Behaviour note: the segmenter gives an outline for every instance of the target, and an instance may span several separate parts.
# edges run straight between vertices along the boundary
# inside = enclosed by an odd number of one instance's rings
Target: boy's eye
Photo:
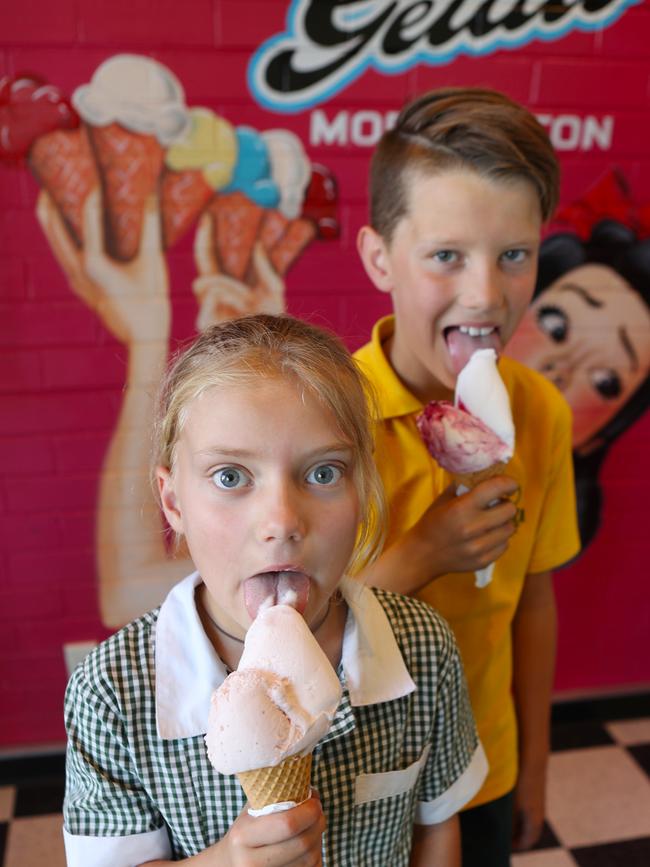
[[[622,389],[621,381],[617,373],[611,369],[602,368],[590,371],[590,379],[595,390],[606,400],[612,400],[620,396]]]
[[[569,330],[569,323],[565,312],[556,306],[548,305],[540,307],[536,315],[537,321],[541,329],[556,343],[560,343],[566,340]]]
[[[459,255],[455,251],[451,250],[439,250],[434,253],[432,257],[434,260],[443,264],[448,264],[455,261]]]
[[[523,249],[513,249],[505,251],[502,255],[504,260],[510,263],[515,264],[519,264],[525,262],[528,256],[528,251]]]
[[[242,487],[246,485],[250,482],[249,476],[243,471],[235,467],[226,467],[216,470],[212,475],[212,480],[217,487],[223,489],[233,489]]]
[[[319,465],[309,472],[306,480],[310,483],[324,486],[335,484],[342,476],[342,470],[337,466],[330,464]]]

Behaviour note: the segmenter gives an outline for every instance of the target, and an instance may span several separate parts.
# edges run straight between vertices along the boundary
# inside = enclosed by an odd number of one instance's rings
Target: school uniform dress
[[[73,673],[66,694],[65,710],[68,739],[64,809],[64,836],[69,867],[125,867],[156,859],[178,860],[199,853],[223,837],[244,807],[245,797],[235,777],[220,774],[211,767],[204,742],[211,694],[229,674],[203,630],[195,602],[195,592],[202,579],[195,572],[173,588],[161,607],[137,619],[95,648]],[[315,746],[311,781],[320,793],[327,820],[322,859],[330,867],[376,867],[380,864],[408,867],[413,823],[442,823],[475,795],[488,768],[471,713],[462,668],[453,636],[444,621],[424,603],[344,579],[340,588],[349,607],[338,673],[344,693],[329,733]]]

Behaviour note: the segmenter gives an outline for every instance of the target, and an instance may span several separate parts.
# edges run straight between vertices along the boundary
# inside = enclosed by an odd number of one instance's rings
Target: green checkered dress
[[[343,665],[338,668],[344,694],[330,731],[315,748],[312,781],[321,796],[328,824],[323,843],[323,863],[332,867],[405,867],[409,863],[413,823],[441,821],[469,800],[480,786],[484,773],[476,771],[476,755],[482,751],[477,737],[456,645],[447,625],[428,605],[395,594],[372,590],[391,624],[397,645],[416,689],[397,699],[355,706],[351,701]],[[195,855],[223,837],[244,806],[245,798],[235,776],[220,775],[209,764],[203,736],[164,740],[157,734],[155,691],[154,640],[159,608],[125,627],[94,650],[73,673],[66,693],[65,714],[68,735],[67,774],[64,816],[66,834],[101,838],[143,834],[164,828],[168,834],[172,861]],[[445,805],[446,792],[464,790],[458,803]]]

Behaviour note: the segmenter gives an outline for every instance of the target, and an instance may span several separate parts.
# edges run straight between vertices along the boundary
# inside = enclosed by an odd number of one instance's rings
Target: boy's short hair
[[[402,109],[393,128],[383,134],[372,157],[370,172],[370,220],[372,227],[389,243],[397,224],[406,213],[408,205],[405,179],[415,171],[433,174],[448,170],[470,169],[485,177],[496,180],[525,179],[533,185],[537,193],[544,222],[548,220],[556,207],[559,190],[559,165],[546,131],[530,111],[503,94],[493,90],[477,88],[447,88],[431,91],[413,100]]]
[[[174,472],[177,443],[186,420],[190,403],[212,388],[256,384],[266,379],[284,379],[311,393],[331,412],[342,434],[350,442],[354,455],[353,479],[359,498],[362,513],[355,548],[347,571],[354,575],[375,558],[381,548],[385,526],[385,506],[383,490],[374,459],[372,388],[343,343],[335,334],[294,317],[260,314],[222,322],[208,328],[173,359],[159,389],[152,444],[152,480],[155,489],[155,467],[162,466]]]

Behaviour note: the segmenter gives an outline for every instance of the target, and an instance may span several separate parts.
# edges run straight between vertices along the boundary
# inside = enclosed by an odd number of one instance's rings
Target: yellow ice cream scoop
[[[190,118],[187,133],[168,149],[165,160],[166,166],[173,171],[181,171],[191,169],[201,169],[207,183],[216,190],[226,186],[231,180],[237,158],[237,139],[234,127],[228,121],[205,108],[194,108],[189,111]]]

